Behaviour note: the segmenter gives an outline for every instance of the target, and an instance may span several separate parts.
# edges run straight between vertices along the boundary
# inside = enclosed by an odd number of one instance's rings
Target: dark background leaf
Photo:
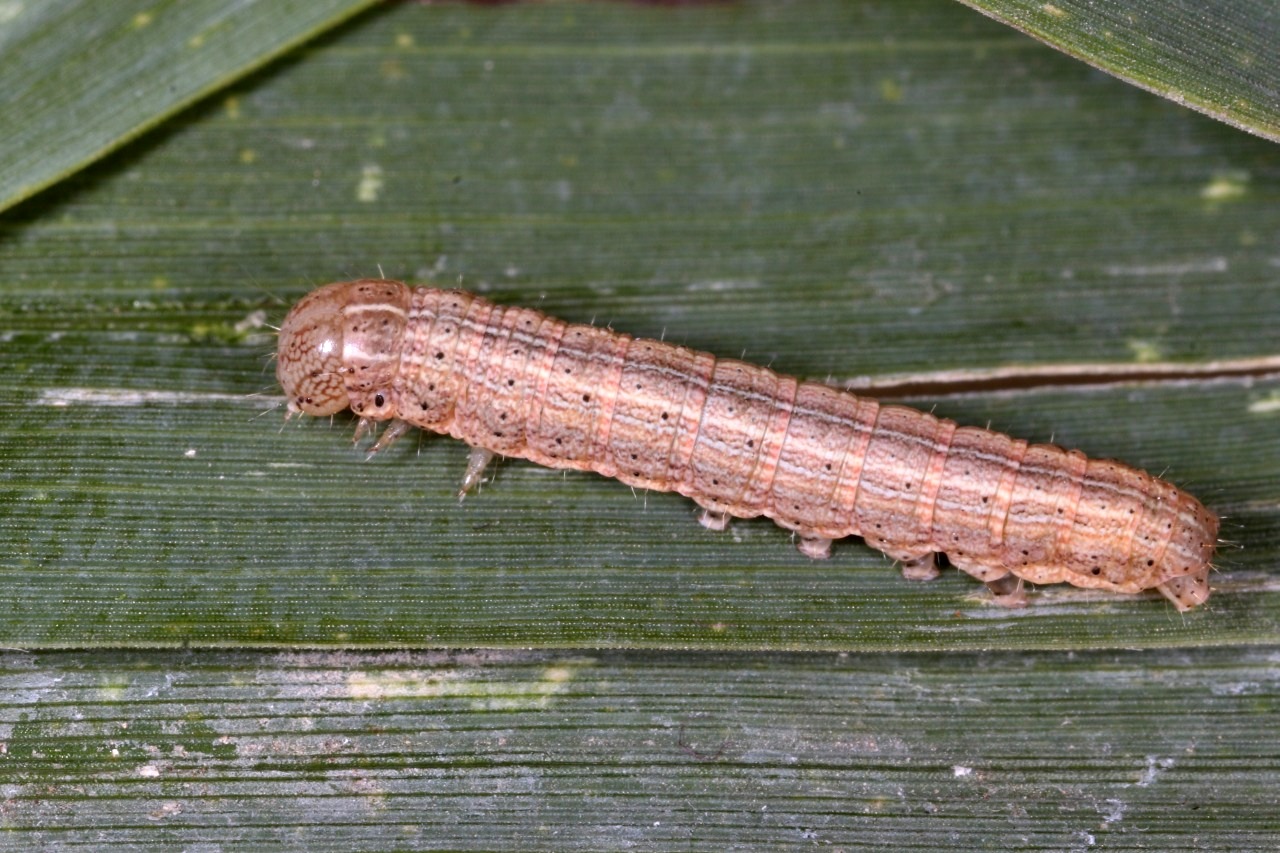
[[[960,0],[965,3],[1116,76],[1223,121],[1273,140],[1280,139],[1280,10],[1269,0],[1070,0],[1049,3],[1026,0]]]
[[[224,85],[372,4],[370,0],[250,0],[233,4],[212,0],[196,0],[158,5],[150,0],[120,0],[107,4],[73,0],[50,0],[38,3],[10,2],[0,7],[0,92],[4,93],[0,123],[5,143],[0,150],[0,210],[5,208],[70,175]]]
[[[0,534],[6,586],[0,642],[15,647],[105,649],[9,656],[0,741],[9,827],[36,846],[52,838],[139,845],[458,846],[482,824],[490,846],[591,847],[811,843],[918,844],[1083,849],[1093,841],[1177,849],[1266,848],[1265,791],[1276,762],[1256,733],[1274,729],[1280,453],[1277,149],[1124,84],[947,2],[887,4],[385,6],[246,79],[0,217]],[[1187,486],[1228,518],[1211,606],[1182,617],[1162,601],[1043,588],[1024,612],[993,609],[973,581],[952,573],[925,587],[901,581],[888,561],[851,540],[822,565],[799,558],[780,529],[756,520],[717,537],[696,526],[688,501],[511,461],[465,506],[452,500],[466,450],[441,438],[408,439],[369,464],[349,447],[350,420],[279,425],[269,323],[314,284],[381,271],[419,283],[462,284],[496,299],[765,363],[801,377],[901,393],[945,415],[1134,462]],[[337,649],[384,647],[552,647],[556,652],[382,655]],[[657,650],[604,654],[600,680],[584,683],[573,669],[603,646]],[[298,667],[254,646],[331,646]],[[123,646],[228,647],[200,652],[118,651]]]

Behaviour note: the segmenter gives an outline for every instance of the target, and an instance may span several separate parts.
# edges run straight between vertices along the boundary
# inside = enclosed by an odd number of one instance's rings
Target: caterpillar
[[[854,535],[901,563],[904,576],[922,581],[938,575],[937,556],[987,584],[999,604],[1025,604],[1024,583],[1057,583],[1132,594],[1155,588],[1182,611],[1205,602],[1219,519],[1194,498],[1161,479],[1116,461],[1090,459],[1078,451],[1027,441],[783,375],[769,369],[607,329],[564,322],[532,309],[502,306],[463,291],[410,287],[397,281],[367,279],[326,285],[305,296],[290,310],[279,331],[277,372],[290,414],[330,415],[349,408],[358,416],[357,441],[380,421],[392,421],[372,448],[378,452],[414,427],[458,438],[472,447],[460,497],[475,486],[495,453],[558,468],[590,470],[638,488],[681,493],[700,505],[702,525],[723,530],[731,517],[767,516],[796,534],[799,550],[812,559],[829,557],[832,541]]]

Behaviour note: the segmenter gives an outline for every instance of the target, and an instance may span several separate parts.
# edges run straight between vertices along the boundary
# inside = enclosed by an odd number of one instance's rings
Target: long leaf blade
[[[44,0],[36,3],[6,3],[0,10],[0,92],[4,92],[0,117],[0,210],[16,204],[135,138],[210,93],[373,4],[373,0],[249,0],[230,4],[221,0],[189,0],[160,4],[150,0],[120,0],[105,4],[88,0]]]
[[[1270,0],[1061,0],[1049,3],[1026,0],[960,0],[985,13],[1116,76],[1217,119],[1269,139],[1280,141],[1280,12]]]

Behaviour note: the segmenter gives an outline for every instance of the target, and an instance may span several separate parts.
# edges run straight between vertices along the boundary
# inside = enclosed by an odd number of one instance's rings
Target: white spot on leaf
[[[376,202],[384,185],[382,168],[375,164],[363,166],[360,181],[357,188],[357,200],[364,203]]]

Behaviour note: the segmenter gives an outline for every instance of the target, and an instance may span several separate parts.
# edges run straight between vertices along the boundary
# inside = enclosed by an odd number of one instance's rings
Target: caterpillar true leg
[[[496,455],[491,451],[481,448],[471,447],[467,465],[458,495],[460,501],[465,499],[466,495],[476,488],[482,480],[484,470]]]
[[[408,422],[401,420],[394,420],[387,427],[368,452],[369,457],[387,448],[414,428]]]

